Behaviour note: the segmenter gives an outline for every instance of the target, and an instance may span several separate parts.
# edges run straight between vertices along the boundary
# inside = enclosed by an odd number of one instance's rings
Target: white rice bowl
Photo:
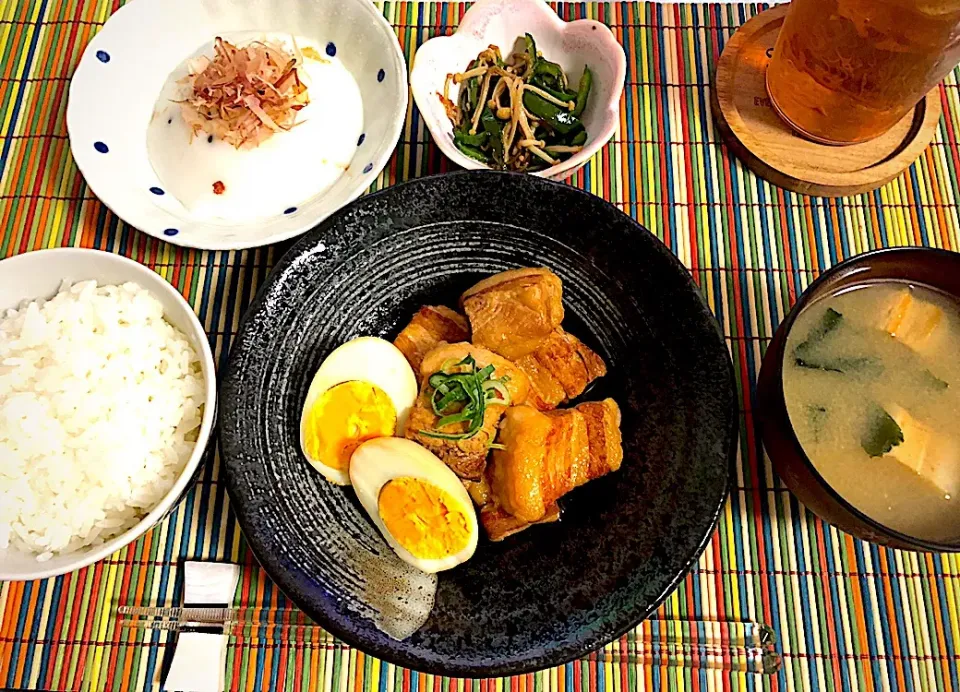
[[[201,358],[185,334],[165,320],[162,302],[135,283],[98,286],[96,281],[84,281],[71,286],[65,284],[53,299],[30,302],[0,315],[0,550],[11,549],[34,554],[38,561],[103,543],[131,529],[161,502],[181,476],[194,451],[200,431],[207,389]]]

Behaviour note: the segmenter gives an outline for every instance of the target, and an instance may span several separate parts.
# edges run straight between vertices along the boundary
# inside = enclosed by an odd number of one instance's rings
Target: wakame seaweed
[[[864,431],[861,437],[861,446],[870,457],[877,457],[882,456],[904,441],[903,433],[899,425],[888,412],[878,405],[872,405],[869,411]]]
[[[810,332],[805,340],[796,346],[793,354],[796,365],[805,368],[844,374],[855,373],[877,375],[883,373],[883,365],[877,358],[862,356],[829,356],[822,353],[822,346],[829,336],[837,332],[844,323],[843,314],[829,307],[824,313],[819,322]]]

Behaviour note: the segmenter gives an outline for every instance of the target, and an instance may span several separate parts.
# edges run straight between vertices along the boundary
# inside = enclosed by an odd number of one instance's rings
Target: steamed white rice
[[[41,562],[58,553],[100,543],[129,529],[168,493],[192,453],[201,421],[204,388],[200,359],[185,335],[164,320],[161,302],[135,283],[98,287],[94,280],[70,286],[65,284],[54,298],[27,304],[0,316],[0,549],[12,548],[35,553]]]

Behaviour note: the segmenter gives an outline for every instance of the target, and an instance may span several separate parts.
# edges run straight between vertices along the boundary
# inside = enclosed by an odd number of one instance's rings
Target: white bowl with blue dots
[[[73,155],[91,190],[124,221],[147,234],[187,247],[222,250],[239,249],[275,243],[302,234],[368,189],[384,169],[399,139],[408,107],[407,73],[404,57],[393,28],[370,0],[287,0],[240,2],[228,0],[136,0],[119,9],[87,46],[71,83],[66,121]],[[351,158],[333,183],[315,182],[308,157],[292,156],[263,173],[273,180],[294,180],[290,192],[275,184],[268,194],[256,197],[256,212],[217,216],[186,202],[169,170],[155,164],[148,149],[148,131],[158,116],[158,100],[170,76],[186,59],[204,51],[218,35],[227,38],[248,34],[293,35],[321,49],[325,61],[339,61],[355,82],[362,102],[362,122],[330,132],[343,143],[349,137]],[[337,108],[337,94],[311,91],[311,108]],[[237,189],[249,190],[256,179],[244,173]],[[245,191],[241,201],[254,197]]]

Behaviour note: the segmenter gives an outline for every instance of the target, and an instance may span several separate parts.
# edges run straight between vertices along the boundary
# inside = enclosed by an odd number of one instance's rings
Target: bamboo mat
[[[660,618],[762,620],[776,628],[785,665],[777,676],[634,665],[623,654],[644,637],[656,636],[663,624],[649,623],[590,658],[533,675],[486,681],[450,680],[412,673],[375,660],[327,638],[284,649],[233,639],[228,654],[227,688],[405,692],[550,692],[651,689],[958,690],[960,558],[885,550],[841,534],[802,508],[775,477],[751,426],[753,390],[762,352],[789,305],[814,277],[839,260],[875,247],[916,244],[960,249],[957,74],[951,75],[941,93],[945,114],[934,144],[908,172],[879,191],[838,201],[803,197],[771,187],[740,167],[719,142],[709,115],[709,74],[726,38],[762,6],[670,5],[570,3],[558,7],[564,18],[592,17],[608,23],[626,48],[629,65],[619,133],[571,182],[616,204],[659,236],[689,268],[724,328],[742,393],[741,457],[734,489],[712,542],[691,574],[661,608]],[[240,317],[283,247],[240,252],[187,251],[140,234],[119,221],[87,189],[70,156],[64,120],[69,79],[86,43],[118,5],[98,0],[0,0],[0,257],[41,248],[72,245],[105,249],[135,258],[160,272],[196,306],[222,366]],[[118,629],[113,614],[118,603],[167,604],[179,602],[180,561],[187,558],[235,561],[245,565],[236,603],[283,606],[284,598],[255,565],[232,515],[215,460],[175,514],[132,546],[87,569],[54,580],[0,585],[0,687],[61,690],[154,690],[173,641],[164,633],[133,633]],[[464,7],[458,3],[382,3],[409,59],[422,41],[455,28]],[[412,106],[399,147],[375,187],[448,168]]]

